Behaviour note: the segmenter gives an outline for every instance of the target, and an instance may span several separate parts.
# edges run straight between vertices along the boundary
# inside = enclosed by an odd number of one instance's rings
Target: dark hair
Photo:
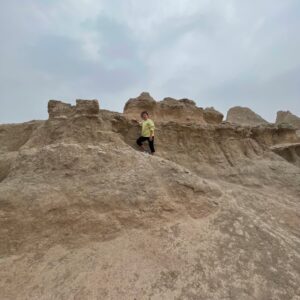
[[[148,117],[149,115],[147,111],[143,111],[141,114],[141,116],[142,118],[145,113]]]

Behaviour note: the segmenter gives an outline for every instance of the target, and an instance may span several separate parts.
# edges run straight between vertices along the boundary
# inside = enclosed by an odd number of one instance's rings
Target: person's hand
[[[151,141],[153,141],[153,136],[150,136],[149,139]]]

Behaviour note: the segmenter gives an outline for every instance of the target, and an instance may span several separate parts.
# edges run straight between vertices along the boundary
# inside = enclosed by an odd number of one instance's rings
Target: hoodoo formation
[[[276,124],[270,124],[249,109],[233,108],[228,113],[227,122],[223,122],[223,115],[212,108],[199,108],[193,100],[166,98],[158,102],[148,93],[142,93],[139,97],[131,99],[126,103],[123,114],[100,109],[98,100],[77,100],[75,106],[51,99],[48,104],[49,120],[33,121],[21,124],[0,124],[0,299],[238,299],[285,299],[300,300],[300,138],[297,134],[297,118],[279,116]],[[135,142],[141,129],[136,121],[143,110],[147,110],[156,123],[156,155],[152,156],[138,151]]]

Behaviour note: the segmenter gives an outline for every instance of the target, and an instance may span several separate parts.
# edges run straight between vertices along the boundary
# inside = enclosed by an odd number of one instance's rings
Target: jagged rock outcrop
[[[135,142],[140,130],[138,125],[122,114],[102,110],[98,111],[95,102],[78,102],[78,109],[52,102],[48,120],[0,126],[0,290],[2,299],[189,299],[289,299],[294,300],[299,291],[300,239],[299,201],[300,197],[300,168],[283,153],[283,144],[296,144],[297,138],[294,128],[273,126],[241,126],[228,123],[207,125],[203,117],[204,123],[168,122],[157,123],[157,155],[152,156],[136,151]],[[168,99],[163,105],[173,107],[173,99]],[[186,100],[175,104],[194,107]],[[294,152],[299,154],[297,145]]]
[[[208,108],[205,108],[204,111],[204,120],[209,124],[220,124],[223,120],[224,117],[222,113],[219,112],[212,107]]]
[[[292,126],[297,129],[297,134],[299,137],[300,139],[300,118],[297,116],[288,111],[279,111],[277,114],[276,123],[277,125],[281,125],[282,126],[287,125]]]
[[[291,163],[296,165],[296,166],[300,167],[300,143],[290,143],[288,144],[282,144],[276,145],[271,147],[272,151],[273,151],[284,158],[286,160]]]
[[[246,107],[232,107],[228,112],[226,121],[231,123],[240,125],[245,126],[250,126],[265,125],[269,123],[261,117],[250,109]]]
[[[187,99],[182,99],[178,100],[169,97],[157,102],[153,99],[149,93],[143,92],[139,97],[128,100],[124,108],[124,114],[127,118],[132,119],[137,119],[142,111],[148,111],[154,120],[159,123],[164,122],[192,123],[199,124],[216,124],[221,123],[223,119],[223,115],[217,111],[213,108],[209,108],[205,109],[197,107],[195,102],[191,100]]]
[[[139,113],[144,110],[146,110],[152,113],[153,112],[156,105],[156,102],[152,96],[147,92],[142,92],[139,97],[135,98],[132,98],[127,101],[124,108],[124,113],[128,114],[133,113]]]
[[[276,124],[287,124],[291,125],[296,128],[299,129],[300,129],[300,118],[297,116],[293,114],[289,111],[280,111],[276,113],[278,114],[277,115]]]
[[[98,100],[87,100],[77,99],[76,102],[76,107],[75,105],[76,113],[78,114],[93,115],[97,115],[99,112],[99,104]]]
[[[48,111],[49,117],[50,119],[61,118],[67,118],[72,116],[76,114],[79,115],[97,115],[99,112],[99,104],[98,100],[86,100],[78,99],[76,101],[76,105],[74,106],[70,105],[72,104],[65,103],[61,101],[55,100],[50,100],[48,103]]]
[[[50,100],[48,103],[48,110],[49,118],[66,118],[70,116],[74,113],[74,107],[70,104],[65,103],[61,101],[55,100]]]

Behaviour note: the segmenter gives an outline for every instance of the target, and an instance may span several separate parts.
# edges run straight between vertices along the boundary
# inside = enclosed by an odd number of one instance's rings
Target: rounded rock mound
[[[238,106],[230,109],[227,114],[227,118],[226,121],[231,123],[240,125],[245,126],[254,126],[265,125],[270,124],[260,116],[247,107],[242,107]]]

